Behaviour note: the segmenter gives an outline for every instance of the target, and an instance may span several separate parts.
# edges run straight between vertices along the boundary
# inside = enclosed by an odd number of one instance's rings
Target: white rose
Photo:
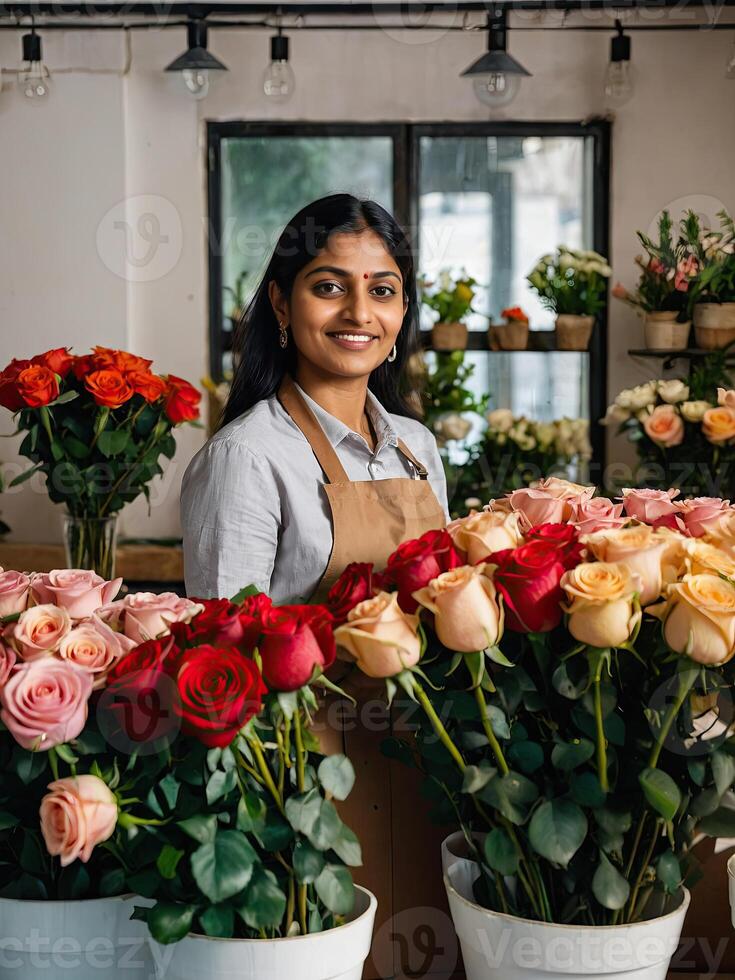
[[[628,420],[631,415],[631,412],[614,403],[608,406],[605,417],[601,421],[602,425],[620,424]]]
[[[678,379],[658,381],[658,394],[663,401],[670,404],[674,404],[685,401],[689,398],[689,390],[688,386]]]
[[[451,413],[437,420],[435,424],[435,430],[436,434],[446,440],[460,440],[465,438],[471,428],[471,422],[465,419],[458,413]]]
[[[486,417],[490,428],[499,433],[507,433],[512,428],[514,420],[512,410],[504,408],[499,408],[488,413]]]
[[[701,422],[705,413],[708,409],[714,407],[707,401],[701,399],[696,401],[685,401],[680,406],[680,411],[682,415],[687,421],[695,423]]]
[[[639,410],[650,406],[655,402],[657,393],[657,381],[651,381],[641,385],[637,386],[630,391],[631,407],[634,410]]]

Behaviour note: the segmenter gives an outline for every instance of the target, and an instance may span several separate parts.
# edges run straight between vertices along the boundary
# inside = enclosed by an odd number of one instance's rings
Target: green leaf
[[[99,892],[102,897],[113,897],[122,894],[125,890],[125,871],[121,868],[113,868],[102,875],[99,880]]]
[[[36,472],[42,469],[44,464],[40,463],[16,476],[8,485],[9,488],[19,485],[28,480]]]
[[[493,646],[486,649],[485,653],[491,661],[501,666],[512,668],[515,666],[514,665],[497,646]]]
[[[285,849],[293,839],[293,832],[290,826],[276,810],[268,810],[266,817],[265,825],[259,830],[254,831],[260,844],[266,851],[273,852]]]
[[[656,869],[657,879],[663,884],[665,891],[669,894],[675,893],[681,884],[682,878],[681,870],[679,860],[670,850],[661,854],[656,861]]]
[[[299,839],[293,850],[293,868],[299,883],[310,884],[314,883],[322,871],[326,863],[323,852],[316,849],[307,841]]]
[[[353,879],[348,869],[342,866],[334,865],[326,865],[316,881],[315,886],[318,896],[327,908],[336,915],[348,915],[354,907],[355,893]]]
[[[720,807],[713,813],[703,818],[697,825],[697,829],[703,833],[711,837],[719,837],[730,838],[735,837],[735,810],[725,807]]]
[[[237,907],[237,912],[249,927],[255,929],[275,928],[280,926],[286,909],[287,901],[286,896],[278,886],[275,874],[259,865],[254,868],[252,878],[245,893],[243,903]]]
[[[550,861],[565,868],[582,844],[587,834],[588,824],[584,812],[574,803],[561,799],[543,802],[535,811],[529,824],[529,837],[531,844],[536,852]]]
[[[286,805],[286,815],[294,830],[305,834],[314,847],[320,850],[327,850],[339,836],[342,823],[333,804],[320,796],[317,790],[313,789],[307,793],[288,798]]]
[[[350,828],[343,824],[339,837],[332,843],[332,849],[345,864],[351,867],[358,867],[362,865],[362,855],[360,842],[355,834]]]
[[[84,865],[80,861],[76,861],[62,869],[58,882],[58,898],[65,900],[78,900],[84,898],[88,895],[91,882],[90,876]]]
[[[544,754],[541,745],[529,740],[520,740],[511,744],[506,751],[506,759],[525,774],[529,775],[538,770],[544,764]]]
[[[588,760],[595,753],[595,744],[589,740],[583,738],[571,742],[556,744],[552,750],[551,759],[553,765],[564,772],[569,772]]]
[[[483,849],[488,866],[502,875],[515,875],[518,869],[519,855],[513,842],[505,830],[500,827],[496,827],[486,836]]]
[[[593,808],[603,806],[606,796],[595,773],[587,771],[582,773],[573,772],[571,776],[571,794],[574,801],[582,806]]]
[[[178,822],[178,825],[186,834],[202,844],[213,842],[217,832],[217,817],[213,814],[203,815],[199,814]]]
[[[345,800],[353,788],[355,780],[355,774],[353,766],[349,759],[343,755],[332,755],[322,760],[317,772],[319,781],[325,790],[334,798],[341,801]]]
[[[648,768],[641,771],[639,775],[639,781],[649,805],[668,821],[672,820],[681,802],[681,793],[673,779],[666,773],[659,769]]]
[[[217,833],[214,840],[201,845],[191,856],[191,868],[195,881],[202,892],[213,904],[217,904],[238,893],[247,886],[258,858],[255,851],[241,832],[233,830],[224,830]]]
[[[250,584],[236,593],[230,600],[234,605],[241,605],[245,598],[261,594],[261,590],[253,584]]]
[[[247,833],[258,833],[265,827],[267,809],[264,801],[254,793],[248,791],[238,802],[236,823],[237,829]]]
[[[480,765],[467,765],[463,774],[462,793],[476,794],[485,787],[491,778],[497,775],[497,769],[491,766],[486,760],[482,760]]]
[[[621,909],[628,900],[630,892],[629,883],[607,857],[604,851],[600,851],[600,861],[592,879],[592,890],[596,899],[603,907],[614,910]]]
[[[230,793],[237,785],[237,770],[231,769],[226,772],[217,769],[211,776],[207,783],[206,790],[207,803],[210,805]]]
[[[528,815],[528,806],[538,798],[538,790],[536,784],[521,774],[512,771],[502,776],[496,775],[479,794],[480,798],[498,810],[511,822],[518,825],[524,823]]]
[[[181,859],[184,855],[185,851],[177,849],[169,844],[165,844],[161,850],[156,861],[156,867],[163,878],[167,880],[171,880],[175,877],[178,864]]]
[[[557,666],[552,675],[552,685],[559,694],[571,700],[576,700],[582,697],[588,685],[588,675],[586,670],[582,671],[578,669],[576,673],[572,674],[575,663],[580,665],[585,662],[581,659],[577,661],[563,662]]]
[[[718,750],[712,753],[711,760],[711,765],[713,776],[718,793],[722,795],[729,789],[735,779],[735,758],[722,750]]]
[[[196,906],[174,903],[159,902],[147,911],[146,919],[151,934],[156,941],[162,944],[168,944],[177,942],[185,937],[191,929],[196,910]]]
[[[16,816],[6,811],[0,811],[0,831],[2,831],[16,826],[20,823],[20,819]]]
[[[209,936],[228,939],[233,937],[234,931],[234,909],[226,905],[213,905],[206,909],[199,917],[204,932]]]
[[[112,429],[101,432],[97,441],[97,446],[102,454],[108,458],[116,456],[123,452],[127,445],[130,437],[129,432],[125,429]]]

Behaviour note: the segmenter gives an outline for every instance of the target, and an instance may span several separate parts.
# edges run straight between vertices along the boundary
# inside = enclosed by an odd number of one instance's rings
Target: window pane
[[[345,192],[376,200],[389,210],[393,209],[393,145],[390,136],[344,137],[253,136],[222,139],[222,241],[224,330],[230,332],[232,324],[229,318],[235,304],[235,291],[246,301],[264,271],[276,241],[285,224],[300,208],[314,200],[332,193]],[[229,355],[225,355],[225,371],[231,368]]]

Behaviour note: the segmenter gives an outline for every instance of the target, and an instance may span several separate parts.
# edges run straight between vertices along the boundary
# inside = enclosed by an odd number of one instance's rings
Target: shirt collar
[[[304,390],[296,381],[292,379],[295,386],[302,395],[318,420],[331,444],[335,448],[346,438],[356,439],[363,443],[363,437],[337,418],[328,412],[312,398]],[[390,415],[369,388],[366,397],[366,411],[373,425],[377,438],[376,453],[385,445],[396,446],[398,438]]]

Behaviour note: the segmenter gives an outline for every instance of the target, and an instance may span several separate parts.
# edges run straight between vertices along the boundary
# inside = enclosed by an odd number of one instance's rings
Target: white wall
[[[69,67],[105,68],[108,74],[58,73],[51,102],[38,110],[21,105],[16,92],[0,92],[0,141],[3,168],[0,195],[0,362],[69,343],[79,352],[96,343],[125,347],[154,359],[155,368],[197,381],[206,370],[207,309],[205,119],[274,118],[259,87],[268,49],[267,34],[251,31],[211,31],[210,47],[230,68],[202,104],[189,101],[160,69],[185,47],[184,30],[132,32],[132,69],[124,76],[125,44],[119,33],[46,33],[45,55],[51,69]],[[637,228],[648,229],[661,208],[694,206],[711,214],[723,205],[735,211],[735,84],[724,77],[724,65],[733,40],[730,32],[699,31],[634,34],[637,91],[634,100],[618,112],[613,131],[612,230],[611,258],[616,278],[633,285]],[[483,37],[437,31],[431,35],[381,30],[369,32],[291,32],[293,65],[299,82],[293,102],[277,109],[279,119],[346,120],[467,120],[488,118],[458,72],[483,50]],[[575,120],[603,113],[602,81],[608,50],[607,34],[518,31],[511,34],[511,51],[534,72],[515,103],[499,118]],[[178,489],[182,471],[204,433],[190,428],[179,433],[179,451],[160,486],[154,487],[151,521],[143,500],[126,510],[122,528],[126,534],[165,535],[178,533]],[[58,535],[58,511],[45,498],[42,485],[33,481],[0,497],[0,509],[19,540],[50,540]],[[609,393],[647,378],[655,369],[652,362],[634,363],[625,352],[642,341],[642,329],[633,312],[617,303],[612,310],[608,367]],[[147,212],[159,216],[158,232],[146,223],[125,254],[125,236],[113,223],[124,218],[132,229]],[[20,35],[0,32],[0,65],[19,65]],[[0,444],[0,457],[20,470],[15,438]],[[146,237],[156,237],[154,261],[145,262]],[[11,431],[10,415],[3,414],[0,432]],[[520,25],[539,23],[537,15],[524,14]],[[585,23],[601,22],[598,14],[587,13]]]

